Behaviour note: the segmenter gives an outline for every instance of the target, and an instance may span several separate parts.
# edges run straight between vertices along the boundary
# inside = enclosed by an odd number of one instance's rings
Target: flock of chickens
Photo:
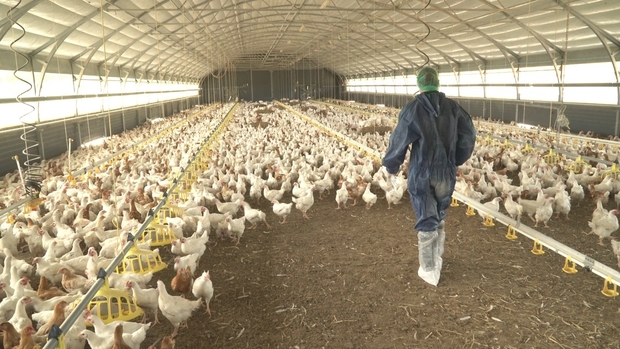
[[[593,207],[592,215],[585,228],[590,234],[598,236],[600,246],[607,237],[611,240],[611,250],[617,257],[620,268],[620,241],[616,241],[612,235],[619,227],[617,216],[620,208],[620,174],[616,166],[606,165],[618,161],[618,142],[590,138],[591,133],[577,137],[563,134],[542,133],[536,128],[528,132],[523,129],[477,119],[475,123],[479,138],[475,151],[470,160],[459,168],[455,190],[476,201],[483,202],[488,210],[499,212],[502,207],[514,220],[524,214],[534,223],[534,227],[547,226],[553,216],[569,219],[569,213],[574,205]],[[396,117],[400,110],[348,103],[346,107],[361,107],[363,111],[387,114]],[[577,161],[558,154],[558,151],[595,158],[600,161]],[[607,210],[609,201],[615,202],[615,209]],[[479,211],[480,216],[485,219],[487,214]]]
[[[0,255],[5,261],[0,273],[0,287],[5,293],[0,306],[0,322],[4,348],[32,348],[45,342],[52,326],[62,324],[73,308],[71,304],[80,298],[94,283],[101,268],[105,269],[126,243],[129,235],[144,221],[150,209],[156,206],[172,183],[172,175],[188,163],[190,155],[198,150],[205,138],[204,133],[193,130],[213,130],[228,110],[192,110],[203,115],[167,132],[161,131],[188,117],[188,112],[112,137],[102,147],[82,149],[73,153],[73,163],[92,164],[153,135],[160,134],[154,141],[104,167],[91,170],[88,175],[74,182],[66,180],[68,159],[64,157],[43,163],[47,176],[42,185],[40,199],[34,200],[23,209],[8,215],[1,224]],[[208,271],[193,277],[209,236],[194,230],[192,236],[184,236],[182,231],[175,227],[179,257],[174,264],[177,274],[169,286],[158,280],[157,288],[149,288],[148,284],[154,274],[108,274],[109,286],[130,293],[140,307],[155,314],[154,323],[159,323],[158,311],[175,327],[173,334],[161,339],[161,348],[173,348],[178,330],[198,307],[205,304],[207,313],[213,289]],[[94,326],[94,331],[85,328],[85,321],[77,321],[64,337],[66,348],[84,348],[86,341],[93,348],[140,348],[150,324],[119,321],[106,324],[94,312],[84,311],[83,318]],[[9,206],[18,200],[20,188],[18,173],[5,176],[2,187],[4,205]],[[186,217],[202,217],[202,210],[185,210]],[[183,218],[171,218],[169,223],[184,227]],[[33,289],[29,282],[35,276],[39,286]],[[149,241],[137,247],[150,250]],[[32,264],[23,259],[25,255],[32,258]],[[190,300],[190,293],[197,299]]]
[[[259,114],[268,127],[254,127],[257,116],[255,104],[241,104],[225,131],[209,152],[205,170],[196,172],[196,181],[178,188],[188,193],[187,197],[168,203],[177,207],[178,217],[168,217],[166,222],[176,238],[171,245],[176,275],[168,285],[159,279],[156,288],[148,287],[153,274],[113,274],[108,276],[110,286],[131,293],[139,306],[149,313],[152,323],[124,322],[105,323],[88,310],[82,314],[95,330],[87,330],[79,320],[65,336],[67,349],[83,349],[87,340],[91,348],[139,348],[146,337],[146,331],[159,323],[159,311],[174,327],[174,333],[161,339],[161,348],[173,348],[178,331],[199,307],[204,305],[206,314],[211,312],[209,304],[214,292],[209,271],[196,276],[213,232],[215,238],[239,244],[245,232],[262,224],[269,228],[268,214],[256,208],[262,202],[271,204],[273,213],[285,224],[294,207],[305,219],[311,219],[313,203],[335,192],[335,209],[344,209],[361,201],[370,209],[382,195],[389,207],[401,201],[406,190],[405,172],[389,182],[377,159],[348,146],[282,108],[272,106]],[[123,156],[99,171],[93,171],[75,183],[67,180],[67,158],[63,157],[43,163],[47,176],[43,183],[40,200],[23,211],[9,215],[1,225],[0,254],[4,259],[0,282],[5,297],[0,304],[0,322],[4,348],[30,348],[44,340],[52,325],[60,325],[71,310],[70,304],[86,292],[95,281],[100,267],[105,269],[126,243],[129,235],[145,220],[150,210],[169,197],[164,195],[173,183],[173,175],[183,168],[232,105],[224,105],[201,112],[201,116],[174,129],[134,152]],[[588,228],[602,241],[618,229],[617,210],[606,211],[605,204],[613,198],[620,205],[620,185],[613,175],[603,176],[606,166],[583,164],[579,170],[561,157],[545,158],[542,153],[517,145],[503,145],[496,142],[479,142],[472,159],[459,168],[456,190],[498,212],[501,205],[513,218],[526,214],[537,227],[541,224],[547,227],[553,214],[568,216],[571,206],[597,202]],[[100,147],[80,150],[73,154],[73,163],[91,164],[137,141],[155,134],[189,115],[184,113],[113,137]],[[306,108],[306,115],[382,154],[387,147],[389,136],[376,133],[358,134],[349,127],[351,119],[363,117],[340,109],[320,107]],[[3,205],[8,206],[20,199],[19,174],[6,175],[0,189]],[[479,133],[497,134],[533,144],[548,145],[545,140],[478,122]],[[605,159],[616,155],[617,150],[595,147],[588,143],[556,143],[556,147],[577,153],[589,152]],[[620,244],[612,239],[612,246],[620,261]],[[35,291],[29,283],[34,274],[40,279]],[[31,264],[19,257],[27,254],[33,258]],[[150,249],[149,242],[137,245],[141,249]]]

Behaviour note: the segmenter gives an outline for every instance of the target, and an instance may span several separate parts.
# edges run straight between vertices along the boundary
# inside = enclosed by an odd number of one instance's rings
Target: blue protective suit
[[[440,92],[424,92],[406,105],[400,112],[397,125],[390,138],[388,149],[382,163],[390,174],[396,174],[404,161],[408,149],[410,148],[410,156],[408,172],[408,187],[412,205],[417,217],[417,222],[414,228],[419,231],[434,231],[446,215],[445,211],[449,207],[456,180],[456,169],[470,157],[474,149],[476,134],[470,115],[457,103]]]

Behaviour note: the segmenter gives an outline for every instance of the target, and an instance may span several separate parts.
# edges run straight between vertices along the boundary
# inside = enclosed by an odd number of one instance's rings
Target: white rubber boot
[[[418,238],[419,260],[420,265],[418,272],[419,277],[429,284],[436,286],[438,283],[440,276],[442,260],[437,253],[437,247],[438,233],[435,229],[435,231],[426,232],[422,231],[418,232]]]
[[[438,253],[440,257],[442,257],[444,253],[445,236],[445,232],[444,228],[445,226],[445,222],[446,221],[442,220],[439,225],[437,230],[438,232],[438,237],[437,241]]]
[[[439,224],[437,231],[438,233],[438,237],[435,244],[435,245],[437,253],[436,259],[437,257],[439,261],[439,266],[440,272],[442,268],[443,258],[442,257],[444,253],[445,249],[444,250],[445,238],[445,232],[444,228],[445,226],[445,222],[443,219]]]

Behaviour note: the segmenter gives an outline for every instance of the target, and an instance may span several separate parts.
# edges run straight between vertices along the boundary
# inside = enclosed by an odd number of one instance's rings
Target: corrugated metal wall
[[[72,149],[77,149],[80,145],[89,141],[109,135],[110,123],[114,134],[120,133],[133,128],[144,123],[147,118],[153,118],[162,117],[162,109],[167,112],[165,116],[173,115],[173,110],[181,111],[199,103],[198,96],[186,99],[165,102],[163,109],[160,103],[154,106],[130,108],[110,112],[109,117],[107,112],[92,116],[60,120],[39,125],[38,130],[41,135],[39,139],[39,154],[45,159],[52,159],[66,152],[69,138],[73,139]],[[22,164],[26,157],[22,153],[25,143],[19,138],[22,133],[22,128],[0,131],[0,157],[4,160],[0,166],[0,176],[13,171],[18,167],[12,157],[18,155]]]
[[[272,100],[272,89],[271,72],[267,71],[251,71],[252,77],[253,100],[257,101],[258,100],[267,101]]]
[[[283,99],[332,98],[340,98],[342,90],[342,79],[330,71],[323,69],[306,69],[304,70],[285,70],[263,71],[256,70],[235,72],[233,78],[226,76],[219,78],[210,75],[201,82],[203,100],[209,102],[227,101],[235,90],[240,101],[267,101]]]

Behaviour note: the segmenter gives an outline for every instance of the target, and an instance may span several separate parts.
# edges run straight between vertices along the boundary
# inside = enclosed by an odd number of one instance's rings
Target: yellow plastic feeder
[[[129,272],[143,275],[152,272],[154,273],[165,269],[167,266],[162,260],[159,254],[149,250],[141,250],[134,244],[130,249],[119,266],[117,266],[116,271],[119,274],[129,273]]]
[[[565,273],[570,274],[574,274],[578,272],[576,268],[575,264],[572,260],[571,256],[567,256],[565,260],[565,263],[563,268],[562,269]]]
[[[472,216],[476,215],[474,208],[470,205],[469,204],[466,212],[467,217],[468,216]]]
[[[9,214],[7,219],[6,222],[10,224],[12,224],[16,222],[16,215],[14,214]]]
[[[190,169],[189,168],[187,172],[186,172],[184,177],[187,181],[192,182],[196,181],[197,177],[196,173]]]
[[[529,144],[529,140],[525,145],[525,146],[521,151],[524,155],[529,154],[535,152],[535,149],[531,147],[530,142]]]
[[[510,240],[514,240],[518,238],[517,234],[516,236],[516,231],[514,227],[511,226],[513,225],[509,225],[508,228],[507,235],[506,233],[506,238]]]
[[[602,176],[605,177],[610,176],[615,179],[618,179],[620,170],[618,167],[617,163],[614,162],[612,165],[610,170],[607,170],[602,172]]]
[[[452,196],[452,201],[450,205],[452,207],[457,207],[461,205],[459,204],[457,199],[453,197]]]
[[[543,158],[547,164],[552,165],[556,164],[559,162],[560,158],[560,156],[555,152],[553,147],[551,147],[548,154],[543,156]]]
[[[612,278],[611,277],[607,277],[604,282],[604,286],[602,292],[605,296],[610,297],[615,297],[619,295],[617,291],[617,285],[612,282]],[[611,289],[610,287],[611,284]]]
[[[493,218],[491,215],[487,214],[485,217],[485,222],[484,220],[483,225],[488,226],[486,227],[491,227],[495,226]]]
[[[143,232],[139,240],[140,243],[144,243],[150,239],[151,241],[151,246],[160,246],[169,245],[175,239],[175,235],[171,230],[168,225],[160,224],[155,224],[151,223]]]
[[[170,210],[173,218],[176,217],[180,217],[184,214],[184,210],[180,207],[176,205],[168,203],[169,204],[164,205],[164,207],[168,207]]]
[[[580,174],[584,170],[586,163],[583,159],[581,155],[579,155],[576,160],[570,163],[567,167],[567,171],[572,171],[576,174]]]
[[[537,255],[541,255],[545,253],[542,245],[538,239],[537,238],[534,242],[534,245],[532,250],[530,251],[534,254]]]
[[[176,189],[170,194],[171,200],[175,200],[180,199],[180,200],[187,201],[191,192],[191,191],[180,189]]]
[[[125,321],[130,321],[143,315],[143,311],[136,303],[132,294],[119,290],[110,288],[107,277],[104,283],[87,306],[91,313],[99,317],[103,322],[107,324],[111,322],[120,320]],[[74,305],[77,305],[81,300],[81,296],[74,301]]]
[[[172,210],[168,205],[165,205],[160,208],[156,215],[156,218],[159,222],[159,224],[166,225],[167,223],[166,219],[168,218],[172,218],[176,217]]]

